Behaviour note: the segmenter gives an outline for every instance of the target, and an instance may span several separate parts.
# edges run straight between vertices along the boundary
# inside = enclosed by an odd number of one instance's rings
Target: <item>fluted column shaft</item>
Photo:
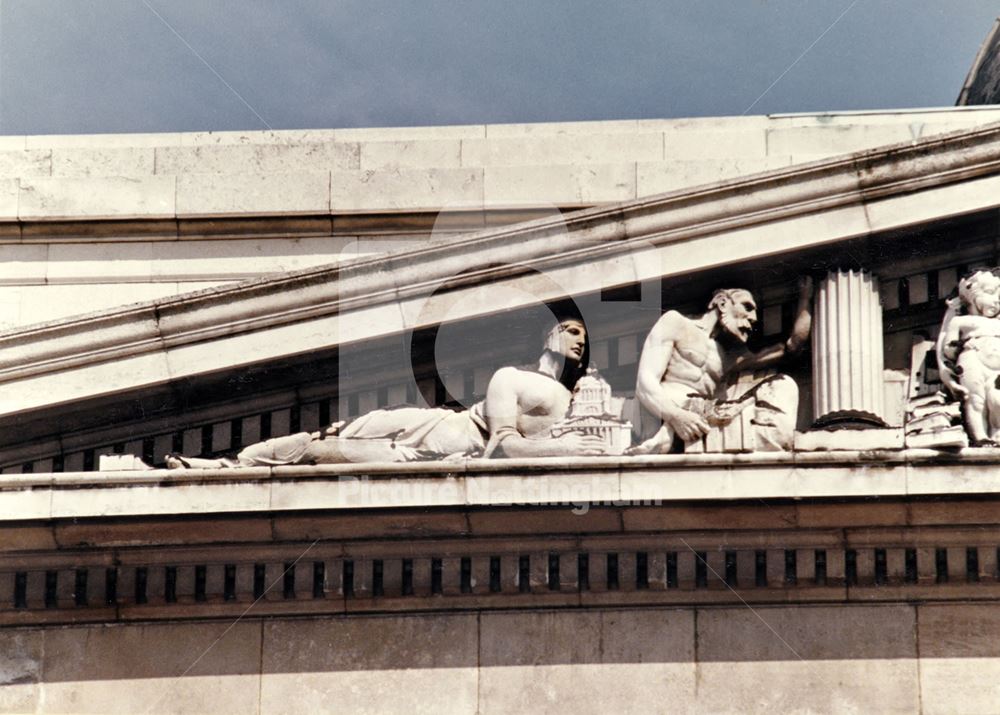
[[[884,365],[882,315],[877,279],[866,271],[831,271],[821,283],[817,292],[812,332],[813,378],[813,408],[816,421],[839,413],[868,412],[884,421],[883,369]]]

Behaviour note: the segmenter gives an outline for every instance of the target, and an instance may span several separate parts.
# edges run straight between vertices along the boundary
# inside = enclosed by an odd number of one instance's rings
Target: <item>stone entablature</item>
[[[425,541],[412,538],[406,546],[364,539],[311,546],[310,542],[186,547],[169,545],[82,551],[70,549],[45,555],[0,556],[0,626],[133,622],[237,617],[253,604],[252,617],[360,615],[370,613],[593,607],[786,605],[968,601],[1000,599],[997,553],[1000,527],[907,528],[873,537],[870,526],[844,530],[826,529],[713,533],[698,529],[639,535],[584,534]],[[313,528],[323,530],[323,519],[315,518]]]
[[[989,712],[1000,580],[997,568],[1000,450],[974,449],[947,458],[938,451],[740,455],[671,455],[637,459],[547,460],[245,470],[24,475],[0,481],[1,515],[36,504],[80,506],[76,513],[0,522],[0,637],[7,677],[1,701],[18,711],[114,710],[158,711],[181,691],[184,707],[201,711],[225,702],[264,712],[335,707],[409,713],[415,705],[468,712],[524,710],[556,691],[563,705],[596,678],[603,686],[579,712],[643,708],[652,697],[696,710],[720,711],[732,707],[830,709],[880,693],[905,712],[947,712],[959,694],[969,710]],[[522,487],[582,482],[596,475],[617,495],[626,483],[669,496],[662,502],[552,506],[472,503],[385,506],[383,500],[358,498],[344,509],[322,504],[349,476],[445,485],[501,475]],[[119,490],[127,490],[144,514],[103,515]],[[746,696],[778,671],[794,671],[797,686]],[[169,511],[173,489],[198,513],[150,514],[158,503]],[[241,495],[267,489],[255,512]],[[641,690],[614,687],[625,676],[646,684]],[[274,498],[279,484],[301,503]]]
[[[954,494],[1000,496],[1000,448],[969,448],[953,452],[930,449],[886,449],[633,456],[431,461],[401,464],[338,464],[181,470],[157,470],[0,475],[0,523],[20,520],[75,519],[153,515],[188,515],[331,509],[336,510],[525,505],[603,501],[616,503],[754,500],[779,498],[868,499],[879,497],[930,497]]]
[[[761,455],[674,455],[633,459],[471,461],[459,464],[280,467],[271,469],[166,471],[130,473],[26,475],[0,481],[0,624],[12,625],[218,618],[240,615],[253,602],[253,616],[344,614],[482,609],[691,605],[957,601],[1000,597],[997,450],[978,449],[945,458],[936,450]]]

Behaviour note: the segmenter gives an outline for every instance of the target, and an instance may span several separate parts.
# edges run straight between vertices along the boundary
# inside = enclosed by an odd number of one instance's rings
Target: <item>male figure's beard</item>
[[[724,342],[735,345],[745,345],[749,337],[749,329],[745,335],[740,331],[741,321],[724,312],[720,312],[720,322],[723,328],[721,332],[721,336]]]

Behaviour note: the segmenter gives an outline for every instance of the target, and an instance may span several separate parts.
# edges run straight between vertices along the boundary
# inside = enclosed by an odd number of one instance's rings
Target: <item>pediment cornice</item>
[[[243,364],[251,364],[331,346],[363,341],[435,324],[444,319],[469,318],[521,307],[516,301],[466,300],[456,314],[456,300],[486,286],[501,284],[522,288],[534,300],[546,300],[798,250],[1000,206],[1000,123],[728,181],[466,235],[434,240],[421,247],[135,305],[0,333],[0,414],[11,414],[82,398],[117,393]]]

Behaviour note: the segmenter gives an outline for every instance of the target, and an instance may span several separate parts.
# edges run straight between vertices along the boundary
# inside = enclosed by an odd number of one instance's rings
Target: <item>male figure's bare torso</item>
[[[579,366],[586,353],[586,330],[582,322],[574,319],[567,319],[560,322],[547,336],[545,349],[536,370],[508,367],[499,369],[490,380],[484,406],[485,415],[491,437],[486,452],[491,457],[496,449],[509,457],[531,457],[603,454],[605,448],[600,438],[571,431],[556,437],[552,437],[551,428],[565,417],[570,406],[575,379],[566,385],[561,378],[565,363]]]
[[[691,318],[676,311],[667,311],[653,326],[643,346],[638,369],[636,395],[644,409],[641,435],[645,440],[633,449],[633,453],[665,452],[675,448],[675,438],[688,445],[708,434],[713,425],[724,424],[741,410],[726,410],[720,413],[714,403],[721,398],[721,387],[735,372],[754,370],[773,364],[787,354],[797,352],[808,338],[811,320],[809,310],[812,282],[805,278],[800,284],[800,297],[792,332],[788,340],[753,354],[745,346],[757,321],[757,306],[751,292],[741,289],[721,289],[714,294],[706,313]],[[797,389],[789,377],[783,381],[792,384],[779,389],[784,394],[779,418],[772,419],[769,415],[756,415],[754,419],[769,425],[780,421],[780,436],[761,441],[785,449],[793,430]]]
[[[674,311],[670,311],[663,318],[675,327],[670,333],[672,339],[672,350],[661,380],[662,386],[676,385],[678,390],[704,397],[713,397],[724,374],[724,359],[717,342],[695,321]],[[663,342],[665,337],[655,333],[651,338]]]
[[[391,410],[376,410],[347,423],[337,423],[322,433],[302,433],[275,438],[245,448],[236,459],[194,458],[169,455],[166,463],[173,468],[215,468],[241,466],[359,462],[395,462],[455,455],[474,455],[522,457],[604,454],[606,450],[602,437],[571,431],[553,437],[551,428],[566,417],[572,400],[572,390],[587,359],[586,329],[581,320],[567,317],[549,330],[536,371],[510,367],[499,369],[489,382],[485,401],[460,414],[439,408],[406,408]],[[489,442],[484,445],[482,431],[488,432]]]
[[[518,432],[528,438],[536,438],[541,435],[547,435],[551,426],[563,418],[568,411],[572,395],[565,386],[553,378],[535,371],[512,367],[507,367],[498,371],[494,378],[509,386],[516,395],[517,408],[513,418]],[[500,419],[501,415],[489,414],[490,419]],[[504,419],[510,419],[512,415],[502,415]]]

